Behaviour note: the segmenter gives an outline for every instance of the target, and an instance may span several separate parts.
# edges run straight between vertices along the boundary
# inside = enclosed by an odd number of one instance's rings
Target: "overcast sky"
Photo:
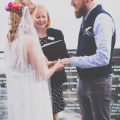
[[[33,2],[38,4],[42,4],[46,6],[50,14],[51,20],[51,27],[53,27],[62,30],[65,39],[66,45],[68,49],[75,49],[77,48],[77,44],[79,29],[81,21],[81,19],[76,19],[74,15],[74,8],[70,5],[70,1],[72,0],[32,0]],[[117,37],[116,48],[120,48],[120,41],[119,43],[120,33],[120,14],[117,13],[120,11],[119,0],[94,0],[96,4],[97,3],[101,3],[102,4],[104,9],[108,11],[113,17],[114,18],[117,30]],[[5,5],[9,2],[11,1],[9,0],[0,0],[0,50],[3,50],[4,43],[5,39],[8,29],[8,22],[9,24],[8,15],[9,13],[4,10]],[[10,0],[12,1],[14,0]]]

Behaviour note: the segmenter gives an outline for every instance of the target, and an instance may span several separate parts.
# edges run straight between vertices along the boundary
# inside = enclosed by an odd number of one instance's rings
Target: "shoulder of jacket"
[[[61,30],[53,28],[48,28],[48,33],[49,31],[54,32],[61,32]]]

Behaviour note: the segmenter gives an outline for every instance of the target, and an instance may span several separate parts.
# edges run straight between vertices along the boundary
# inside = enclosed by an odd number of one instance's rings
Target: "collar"
[[[96,3],[88,12],[84,17],[83,15],[83,19],[86,21],[89,15],[94,8],[98,6],[97,5]]]

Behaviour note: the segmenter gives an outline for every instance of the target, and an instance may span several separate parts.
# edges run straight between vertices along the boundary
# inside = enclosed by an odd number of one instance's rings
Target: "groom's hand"
[[[57,59],[59,60],[57,61],[58,65],[57,72],[63,70],[65,65],[62,64],[61,59]]]
[[[71,62],[69,58],[63,58],[65,59],[61,59],[61,63],[68,66],[72,63]]]

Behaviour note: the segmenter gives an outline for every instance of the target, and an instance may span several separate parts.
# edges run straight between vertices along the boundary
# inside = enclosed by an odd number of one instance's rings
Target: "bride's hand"
[[[59,71],[63,70],[63,69],[65,65],[64,66],[59,58],[58,60],[55,64],[56,68],[57,66],[57,71]]]
[[[48,68],[52,68],[57,61],[47,61],[47,64]]]

